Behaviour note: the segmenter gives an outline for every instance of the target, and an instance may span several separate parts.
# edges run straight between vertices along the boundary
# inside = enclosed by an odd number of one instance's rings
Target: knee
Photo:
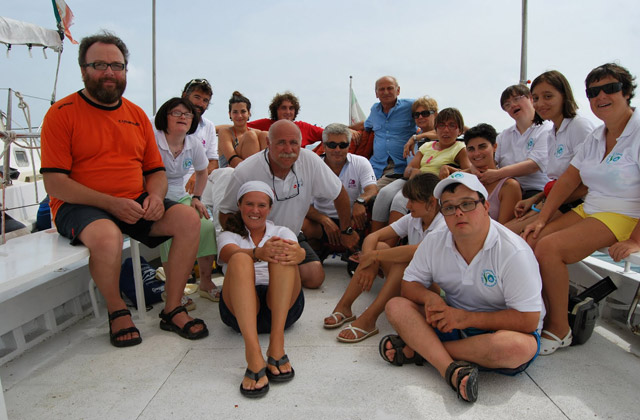
[[[535,339],[532,335],[510,331],[497,331],[491,335],[487,348],[489,350],[487,355],[493,365],[511,369],[516,368],[530,360],[533,356],[537,348],[537,343]]]
[[[116,225],[109,221],[105,221],[94,225],[93,223],[86,227],[84,231],[80,235],[80,239],[85,246],[89,249],[92,256],[101,255],[108,255],[113,256],[121,254],[123,239],[122,233]]]
[[[546,237],[539,240],[535,245],[534,252],[537,259],[539,263],[545,262],[548,258],[552,257],[556,257],[560,255],[560,250],[555,247],[555,241],[549,239],[549,237]]]
[[[237,252],[229,258],[228,265],[229,268],[242,267],[251,266],[252,268],[254,263],[252,257],[247,254],[243,252]]]
[[[174,212],[175,216],[174,221],[175,219],[173,236],[199,237],[201,227],[201,223],[198,212],[189,206],[183,205],[176,205],[171,208],[177,207]]]
[[[398,318],[399,314],[403,312],[406,308],[407,299],[400,297],[393,297],[386,303],[385,308],[385,313],[389,321],[392,322]]]
[[[311,289],[315,289],[320,287],[324,281],[325,275],[322,265],[319,261],[313,261],[299,266],[300,272],[301,282],[303,287]]]

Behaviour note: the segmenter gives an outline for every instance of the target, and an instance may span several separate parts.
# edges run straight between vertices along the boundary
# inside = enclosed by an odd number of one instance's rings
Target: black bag
[[[146,305],[150,305],[162,301],[161,296],[165,289],[165,283],[155,278],[156,270],[142,257],[140,257],[144,292]],[[137,303],[134,280],[132,262],[132,258],[127,258],[122,265],[120,276],[120,290],[132,303],[137,310]]]

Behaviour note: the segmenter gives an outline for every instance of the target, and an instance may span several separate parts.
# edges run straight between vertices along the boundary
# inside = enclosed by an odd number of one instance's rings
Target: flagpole
[[[152,99],[153,115],[155,115],[157,110],[156,105],[156,1],[152,0]]]
[[[353,91],[352,86],[352,77],[350,74],[349,79],[350,79],[349,90],[349,108],[348,106],[349,112],[349,120],[348,118],[349,124],[348,124],[350,127],[352,120],[352,98],[351,96]]]

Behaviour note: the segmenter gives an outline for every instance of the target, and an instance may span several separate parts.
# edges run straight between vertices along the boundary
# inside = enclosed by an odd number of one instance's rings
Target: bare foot
[[[338,335],[339,337],[351,340],[356,339],[364,335],[364,333],[359,332],[346,328],[342,330]],[[365,331],[372,331],[376,329],[375,323],[371,324],[367,324],[362,321],[361,318],[357,318],[355,321],[351,322],[351,326],[359,328]]]
[[[342,311],[336,308],[330,316],[324,318],[324,325],[328,327],[338,326],[348,321],[344,320],[353,316],[351,309]]]
[[[111,321],[111,334],[116,333],[121,330],[126,328],[135,327],[135,325],[132,320],[130,314],[125,316],[121,316]],[[115,341],[122,341],[134,339],[139,337],[139,334],[134,332],[135,333],[129,333],[125,335],[118,337]]]

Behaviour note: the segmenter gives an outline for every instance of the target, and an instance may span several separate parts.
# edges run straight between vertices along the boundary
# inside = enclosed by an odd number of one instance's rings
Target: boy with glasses
[[[434,191],[434,196],[439,199],[447,228],[434,232],[420,244],[409,266],[404,273],[402,285],[402,296],[391,299],[386,306],[386,315],[398,334],[384,337],[379,346],[382,358],[395,365],[406,363],[422,364],[424,359],[434,366],[461,398],[469,402],[476,401],[478,393],[478,370],[491,370],[510,375],[524,371],[537,356],[540,345],[539,331],[545,314],[541,294],[541,281],[535,256],[524,240],[489,217],[486,190],[475,175],[458,172],[439,182]],[[445,300],[428,289],[435,281],[446,293]]]

